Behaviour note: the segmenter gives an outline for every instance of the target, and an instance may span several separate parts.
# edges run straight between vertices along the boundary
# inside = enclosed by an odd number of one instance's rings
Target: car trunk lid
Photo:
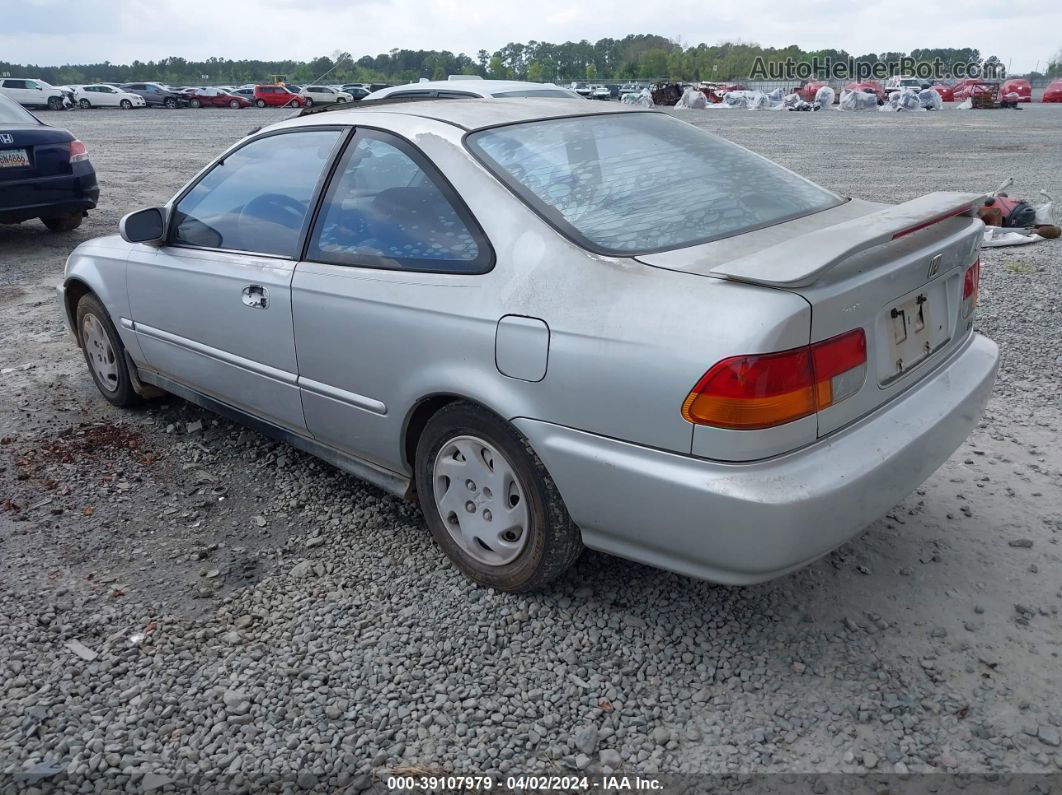
[[[69,144],[74,138],[69,132],[40,125],[11,125],[0,128],[0,152],[5,154],[4,160],[11,165],[0,165],[0,182],[11,182],[37,176],[58,176],[70,173]],[[28,165],[20,164],[28,161]]]
[[[976,260],[982,225],[971,217],[982,196],[968,193],[935,193],[892,207],[857,200],[801,219],[732,238],[685,249],[638,256],[646,264],[797,293],[812,306],[810,344],[859,328],[865,331],[867,346],[867,374],[862,387],[852,396],[817,413],[819,437],[866,415],[918,381],[968,336],[973,319],[962,316],[964,271]]]

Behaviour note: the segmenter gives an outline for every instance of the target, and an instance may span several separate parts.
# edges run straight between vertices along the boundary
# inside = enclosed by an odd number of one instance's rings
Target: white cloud
[[[655,4],[625,0],[549,0],[469,3],[465,0],[85,0],[17,0],[18,14],[7,15],[0,36],[0,52],[5,61],[46,65],[77,62],[151,60],[174,55],[194,60],[209,57],[280,59],[306,59],[340,50],[356,55],[375,55],[394,48],[442,49],[474,55],[480,47],[492,51],[511,41],[560,41],[624,36],[629,33],[657,33],[679,39],[686,45],[741,39],[779,48],[794,43],[806,49],[833,47],[857,54],[942,46],[978,48],[983,55],[996,54],[1017,73],[1044,66],[1061,44],[1062,6],[1022,0],[1001,5],[997,0],[970,0],[958,6],[903,0],[856,5],[838,0],[791,0],[783,6],[769,0],[718,0],[707,7],[701,0],[665,0]]]

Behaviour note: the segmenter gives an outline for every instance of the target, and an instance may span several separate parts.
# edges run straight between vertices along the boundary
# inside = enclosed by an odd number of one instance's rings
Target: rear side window
[[[176,244],[295,257],[317,185],[341,134],[335,130],[315,130],[267,136],[245,145],[214,166],[176,205],[172,242]]]
[[[466,139],[471,150],[512,190],[564,234],[593,252],[624,256],[696,245],[817,212],[842,203],[842,198],[745,149],[664,114],[633,112],[538,121],[488,129],[470,134]]]
[[[362,129],[347,149],[330,184],[309,243],[307,259],[333,264],[434,272],[483,273],[492,267],[492,252],[476,222],[445,181],[418,151],[397,137]]]

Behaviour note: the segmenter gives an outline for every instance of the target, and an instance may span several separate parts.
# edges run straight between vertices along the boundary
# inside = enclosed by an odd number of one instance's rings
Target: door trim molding
[[[260,363],[168,332],[133,321],[127,321],[124,317],[121,321],[122,325],[133,330],[138,334],[185,349],[218,361],[292,386],[297,386],[298,378],[296,374]]]
[[[336,387],[301,376],[297,379],[299,387],[310,393],[332,399],[381,416],[387,416],[387,407],[383,402],[366,396],[340,389]]]

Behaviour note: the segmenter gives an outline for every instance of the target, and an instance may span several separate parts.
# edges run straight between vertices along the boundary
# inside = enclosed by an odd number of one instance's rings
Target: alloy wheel
[[[93,313],[86,313],[82,322],[82,343],[86,352],[86,356],[101,388],[109,392],[116,392],[119,386],[119,371],[117,358],[111,342],[101,321]]]

